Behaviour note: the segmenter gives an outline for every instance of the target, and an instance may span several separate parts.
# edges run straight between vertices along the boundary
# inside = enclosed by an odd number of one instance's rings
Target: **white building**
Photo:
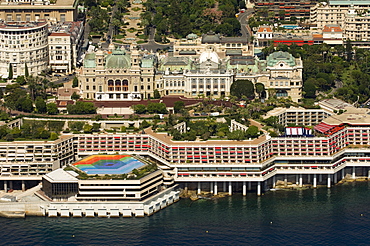
[[[331,24],[335,24],[342,25],[342,24],[349,9],[352,8],[358,11],[367,11],[370,7],[370,1],[358,0],[352,1],[330,0],[328,3],[324,2],[317,3],[311,10],[310,19],[312,23],[316,23],[318,29],[322,29],[326,25]]]
[[[323,39],[324,43],[326,43],[330,45],[341,44],[343,44],[343,32],[342,27],[341,29],[339,25],[325,25],[322,31]]]
[[[0,19],[7,21],[27,21],[25,22],[45,20],[49,23],[53,23],[69,21],[76,21],[78,14],[78,0],[56,0],[52,1],[46,0],[0,0]]]
[[[81,48],[83,41],[84,24],[80,21],[78,22],[66,22],[61,24],[55,25],[51,27],[51,33],[48,38],[49,50],[49,66],[53,72],[64,73],[71,73],[73,68],[76,67],[76,63],[81,51]]]
[[[370,39],[370,14],[368,11],[364,12],[357,12],[355,9],[351,8],[346,15],[345,18],[343,26],[344,31],[346,39],[352,40],[355,41],[369,41]]]
[[[71,48],[72,48],[70,36],[66,33],[51,33],[48,38],[49,46],[49,64],[52,71],[57,72],[66,73],[70,73],[72,69],[72,53]]]
[[[257,31],[256,34],[256,42],[257,46],[268,46],[270,41],[274,40],[273,39],[273,31],[271,27],[269,26],[260,26]]]
[[[40,73],[47,68],[48,60],[48,31],[46,22],[4,22],[0,24],[0,75],[4,78],[8,77],[10,66],[12,67],[13,73],[13,78],[21,75],[25,75],[25,67],[27,66],[30,75]]]

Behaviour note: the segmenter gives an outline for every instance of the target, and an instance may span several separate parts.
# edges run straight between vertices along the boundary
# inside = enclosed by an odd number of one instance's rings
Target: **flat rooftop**
[[[84,172],[89,175],[102,175],[109,174],[107,175],[118,174],[125,174],[130,172],[134,169],[140,168],[145,165],[145,164],[137,159],[130,155],[93,155],[84,159],[73,164],[74,167]]]

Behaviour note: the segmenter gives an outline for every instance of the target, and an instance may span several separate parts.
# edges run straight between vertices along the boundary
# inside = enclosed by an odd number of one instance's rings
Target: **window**
[[[89,86],[87,84],[86,89],[87,90],[89,90]]]
[[[109,99],[113,99],[113,94],[109,94]]]
[[[93,90],[96,90],[96,86],[94,84],[93,86]]]
[[[60,14],[60,20],[61,22],[65,22],[66,21],[65,16],[66,18],[65,14]]]
[[[99,86],[99,92],[102,92],[102,86]]]

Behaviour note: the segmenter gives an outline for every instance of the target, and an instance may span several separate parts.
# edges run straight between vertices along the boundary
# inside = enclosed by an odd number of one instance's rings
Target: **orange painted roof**
[[[342,32],[342,29],[337,25],[331,25],[327,26],[328,25],[324,26],[323,31],[324,32]]]
[[[271,28],[267,26],[262,26],[264,27],[260,27],[258,30],[258,32],[273,32]]]

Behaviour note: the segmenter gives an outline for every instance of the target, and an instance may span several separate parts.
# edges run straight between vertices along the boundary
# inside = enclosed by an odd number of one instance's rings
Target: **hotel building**
[[[10,22],[4,23],[0,23],[0,75],[4,78],[8,78],[10,66],[13,72],[13,77],[24,75],[26,66],[27,66],[30,75],[37,75],[47,68],[48,62],[48,30],[46,22]]]
[[[12,21],[35,22],[42,20],[52,23],[71,21],[76,21],[78,14],[78,0],[59,0],[53,1],[45,0],[1,0],[0,7],[0,19],[10,22]]]
[[[72,171],[65,171],[61,169],[58,169],[43,176],[43,190],[47,196],[55,201],[68,201],[72,198],[78,201],[94,201],[98,200],[105,201],[141,201],[151,196],[159,191],[163,183],[163,175],[161,170],[158,170],[151,173],[140,179],[120,179],[115,180],[97,179],[95,178],[83,180],[78,178],[76,173]]]
[[[347,111],[340,115],[329,116],[315,126],[316,136],[296,136],[272,137],[265,135],[253,140],[235,141],[230,140],[220,141],[213,140],[188,142],[184,141],[174,141],[166,134],[156,133],[149,129],[140,134],[82,134],[71,136],[65,136],[54,142],[26,142],[0,143],[0,149],[3,149],[3,159],[0,164],[1,169],[0,178],[5,189],[9,188],[12,179],[19,187],[20,181],[31,180],[41,180],[41,174],[45,174],[53,169],[73,162],[74,158],[78,159],[88,156],[101,153],[111,154],[120,153],[135,154],[148,157],[157,162],[163,173],[163,185],[170,187],[175,183],[192,189],[196,189],[199,193],[203,190],[211,191],[216,194],[220,191],[225,191],[231,194],[237,190],[246,195],[247,189],[254,189],[259,195],[266,188],[275,186],[277,180],[296,183],[300,185],[310,184],[314,187],[325,184],[330,187],[348,174],[353,177],[369,175],[370,147],[369,139],[370,131],[369,115],[367,109],[346,108]]]

